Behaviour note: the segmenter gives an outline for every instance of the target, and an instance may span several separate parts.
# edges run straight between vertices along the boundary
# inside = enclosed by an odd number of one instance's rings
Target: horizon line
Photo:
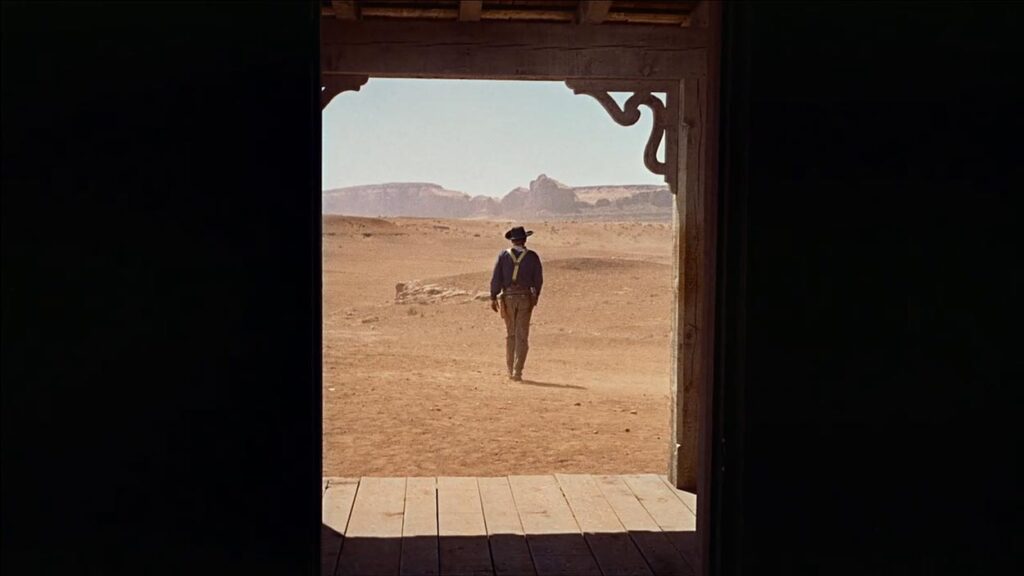
[[[472,197],[473,195],[461,190],[445,188],[445,185],[436,182],[413,180],[406,181],[398,181],[376,182],[355,184],[330,188],[321,188],[321,192],[325,192],[352,188],[372,186],[380,186],[402,184],[418,184],[436,186],[448,191],[462,193]],[[555,178],[547,177],[561,183],[570,188],[613,187],[658,187],[669,188],[667,183],[656,184],[644,183],[609,183],[577,185],[570,185]],[[522,188],[528,188],[528,182],[526,186],[518,186],[502,194],[506,194],[514,190]],[[492,196],[489,194],[478,194],[475,196]]]

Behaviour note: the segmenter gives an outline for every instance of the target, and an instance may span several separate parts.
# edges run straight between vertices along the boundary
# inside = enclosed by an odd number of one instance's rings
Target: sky
[[[618,126],[592,96],[576,95],[561,82],[378,79],[371,79],[357,92],[345,92],[335,97],[322,113],[322,189],[390,182],[429,182],[469,194],[499,197],[518,186],[524,186],[542,173],[571,186],[607,184],[664,184],[663,177],[650,173],[643,165],[643,150],[651,128],[651,111],[642,106],[642,120],[630,127]],[[619,102],[629,95],[613,94]]]

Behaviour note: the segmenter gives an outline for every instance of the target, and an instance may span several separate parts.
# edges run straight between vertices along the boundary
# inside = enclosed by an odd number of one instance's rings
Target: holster
[[[499,312],[500,316],[503,320],[507,318],[506,301],[504,295],[498,296],[499,306]]]

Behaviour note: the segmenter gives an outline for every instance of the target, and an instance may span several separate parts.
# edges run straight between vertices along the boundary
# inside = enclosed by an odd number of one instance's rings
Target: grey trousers
[[[531,296],[527,294],[510,294],[504,296],[505,308],[505,321],[507,334],[506,343],[506,361],[509,374],[521,376],[529,348],[528,340],[532,307]]]

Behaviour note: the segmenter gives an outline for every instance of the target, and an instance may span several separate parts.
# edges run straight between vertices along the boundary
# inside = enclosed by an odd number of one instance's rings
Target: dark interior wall
[[[8,574],[313,574],[318,564],[319,468],[319,96],[316,91],[318,10],[302,3],[3,3],[2,10],[3,467],[3,571]]]
[[[1002,573],[1022,545],[1019,526],[1019,371],[1019,354],[1011,345],[1020,294],[1017,221],[1010,198],[1019,194],[1021,119],[1019,4],[760,3],[731,4],[726,10],[722,140],[724,182],[718,416],[725,442],[717,454],[723,488],[715,500],[725,513],[717,538],[720,566],[732,574],[818,573],[861,574]]]
[[[317,566],[319,391],[319,153],[315,9],[300,3],[66,6],[3,2],[2,7],[2,380],[2,558],[4,573],[312,574]],[[1019,361],[1015,350],[1017,273],[1013,175],[1019,175],[1020,95],[1014,5],[751,4],[729,6],[724,75],[722,293],[719,423],[726,434],[718,526],[719,564],[727,573],[913,574],[1004,573],[1020,531],[1015,463],[1019,458]]]

